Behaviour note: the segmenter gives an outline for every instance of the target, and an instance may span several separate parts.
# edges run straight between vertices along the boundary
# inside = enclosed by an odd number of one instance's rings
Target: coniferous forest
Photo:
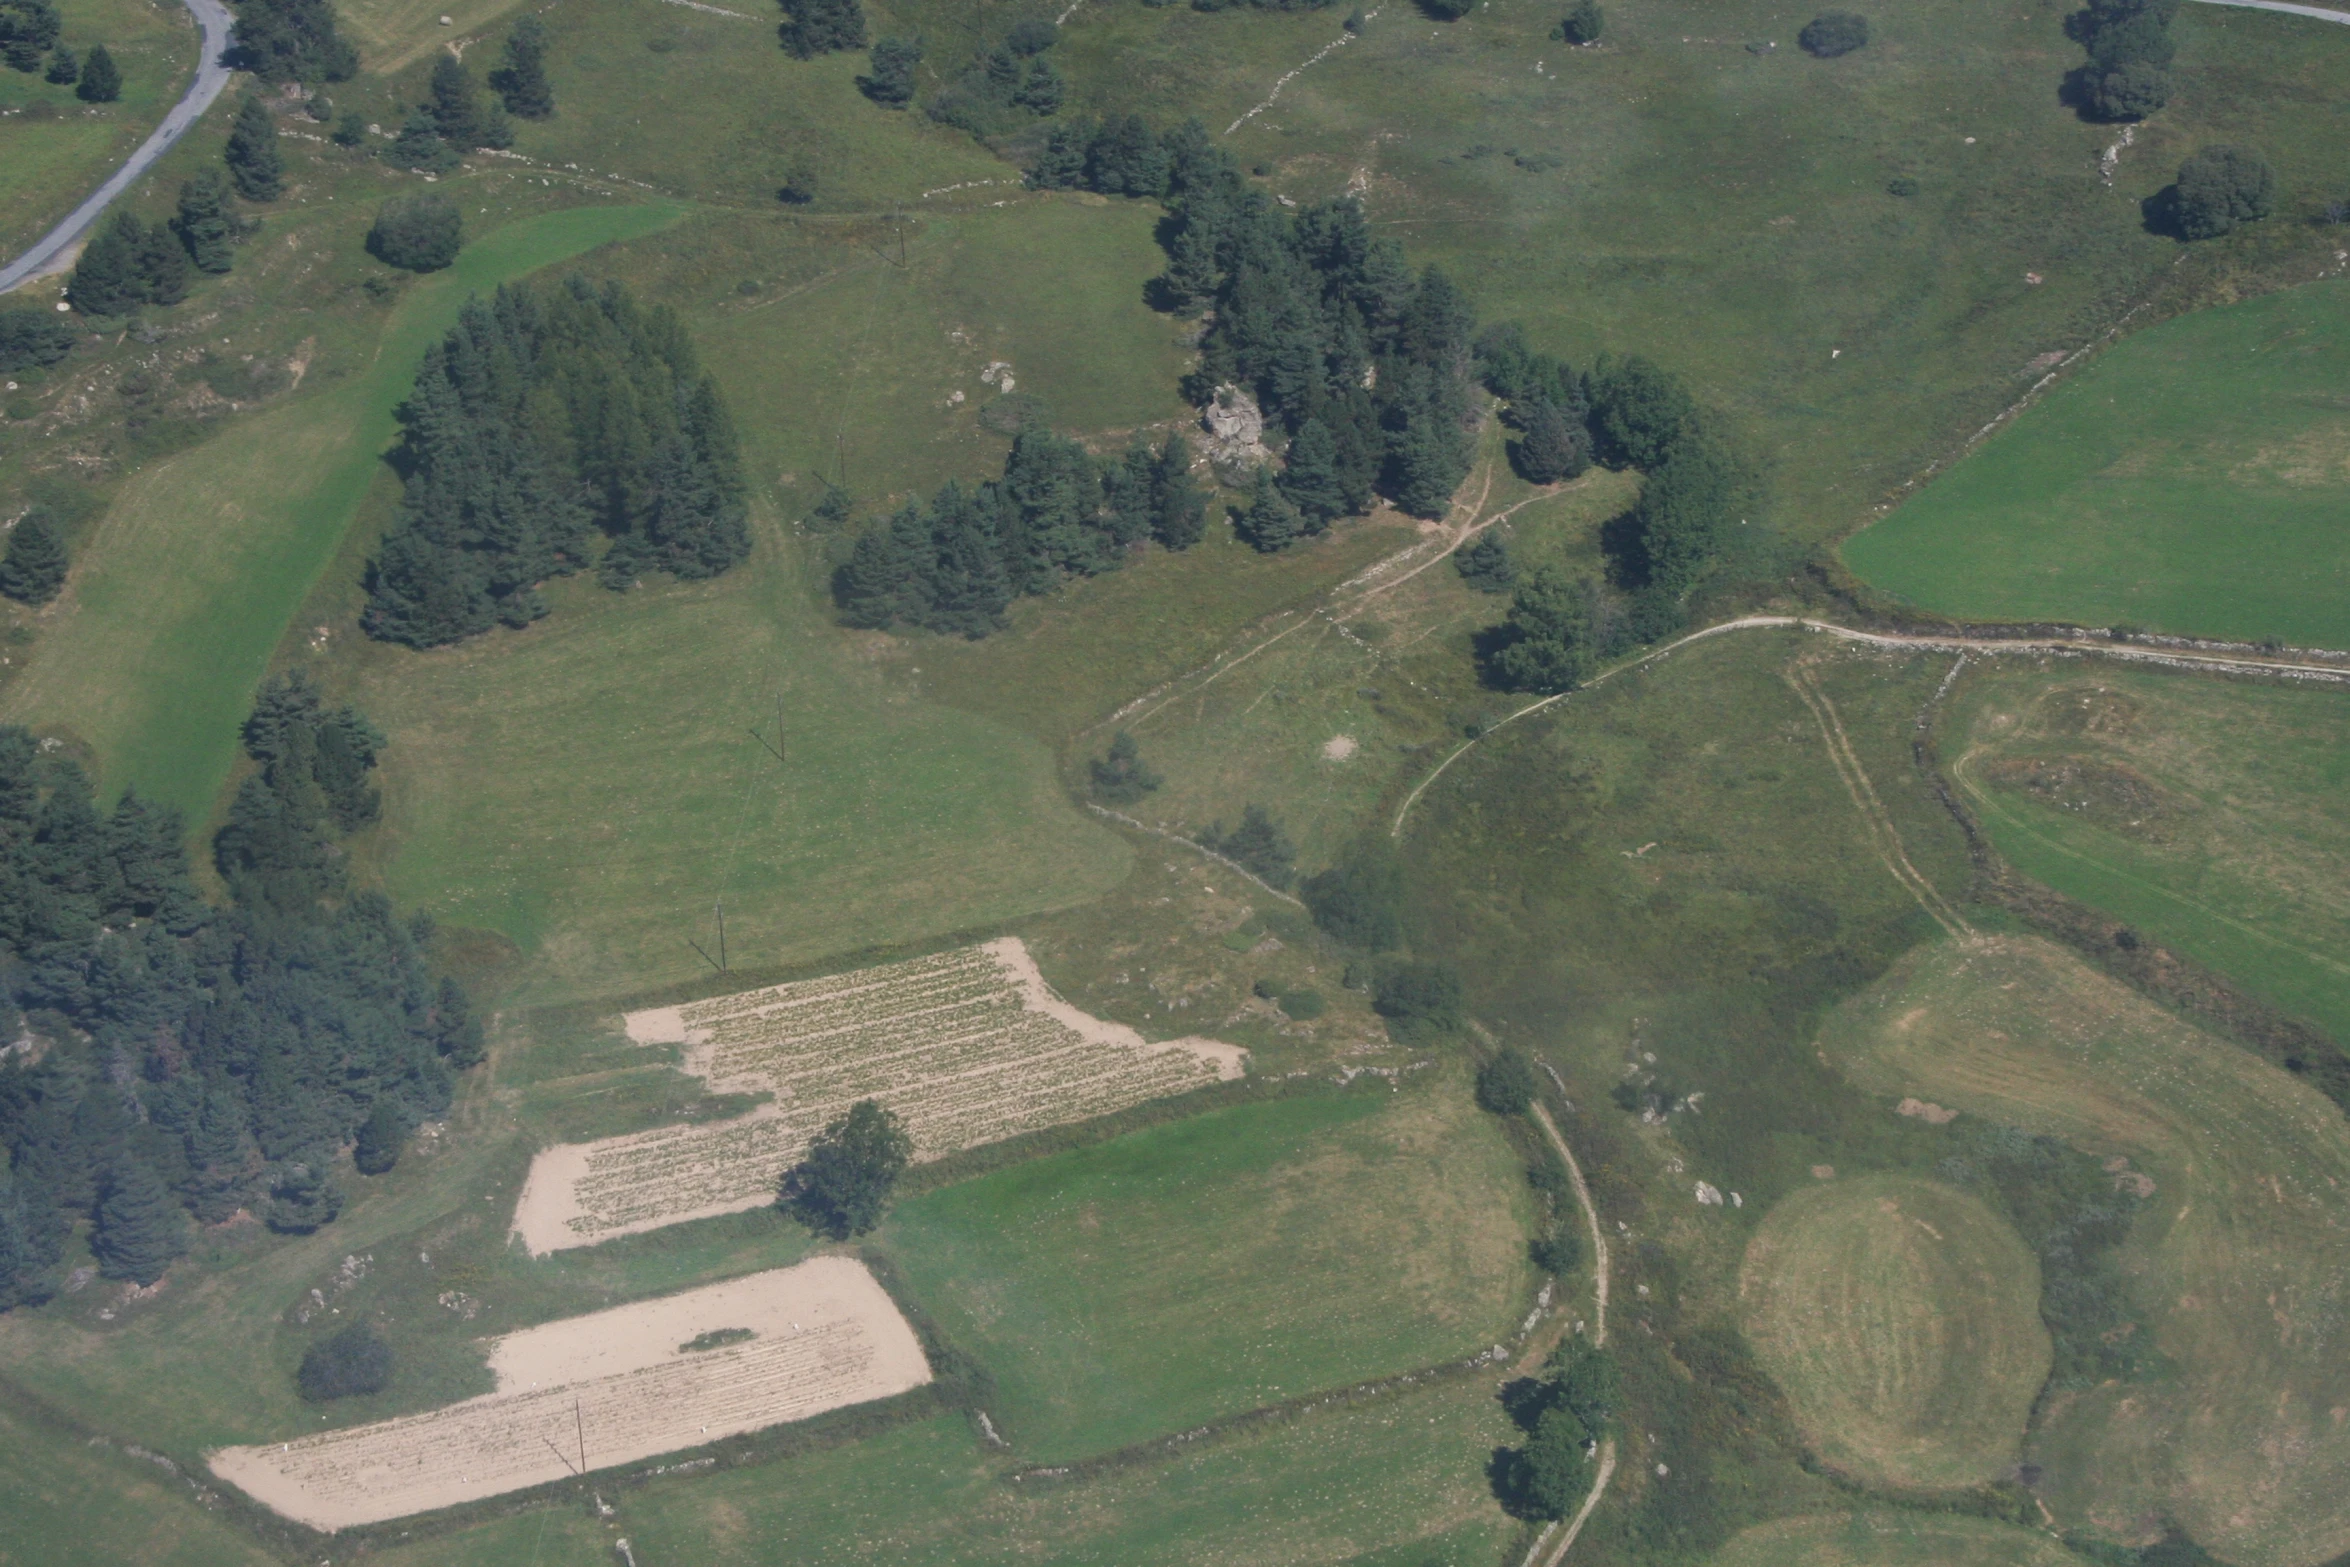
[[[713,577],[741,561],[749,551],[745,483],[732,419],[678,319],[668,307],[641,308],[623,286],[575,277],[553,286],[512,285],[468,304],[457,325],[427,353],[412,395],[400,410],[404,438],[393,459],[405,478],[399,515],[368,568],[364,629],[374,638],[420,648],[451,643],[501,625],[521,627],[547,613],[541,583],[594,565],[608,587],[625,588],[652,571],[690,579]]]
[[[193,884],[179,815],[129,794],[102,811],[82,770],[17,727],[0,728],[0,1176],[0,1308],[45,1298],[59,1287],[58,1264],[76,1223],[91,1221],[90,1245],[103,1274],[150,1284],[189,1243],[191,1221],[218,1222],[246,1209],[282,1232],[308,1232],[334,1219],[343,1199],[330,1174],[342,1150],[371,1120],[399,1137],[449,1104],[453,1073],[480,1059],[481,1035],[461,987],[432,973],[424,954],[430,924],[400,919],[383,895],[346,887],[341,839],[379,810],[370,774],[383,737],[353,709],[328,710],[309,681],[294,675],[264,686],[243,737],[257,770],[243,785],[213,847],[230,905],[209,904]]]

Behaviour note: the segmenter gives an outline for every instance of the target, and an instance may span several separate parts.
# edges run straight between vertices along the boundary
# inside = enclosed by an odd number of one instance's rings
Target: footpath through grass
[[[674,204],[575,208],[515,223],[474,241],[451,269],[419,282],[392,319],[370,371],[343,386],[283,405],[131,480],[83,549],[83,564],[0,716],[85,743],[107,790],[128,786],[180,809],[197,825],[206,817],[237,753],[237,731],[268,661],[323,567],[333,558],[395,432],[393,410],[408,391],[420,356],[471,294],[611,241],[651,232],[683,215]]]
[[[2170,633],[2350,648],[2350,428],[2350,281],[2332,280],[2189,315],[2132,335],[2086,364],[2038,405],[1891,515],[1844,546],[1845,561],[1871,583],[1929,609],[1962,617],[2135,625]]]

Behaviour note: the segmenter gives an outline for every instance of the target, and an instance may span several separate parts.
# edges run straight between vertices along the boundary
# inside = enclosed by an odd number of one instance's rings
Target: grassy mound
[[[2089,363],[2018,421],[1886,519],[1844,546],[1848,565],[1878,586],[1932,609],[1967,617],[2133,623],[2169,632],[2350,647],[2350,610],[2338,588],[2350,556],[2340,517],[2350,493],[2350,418],[2337,393],[2350,371],[2350,284],[2337,279],[2187,316],[2133,335]]]
[[[1028,1461],[1077,1459],[1255,1406],[1475,1352],[1509,1332],[1532,1287],[1512,1154],[1459,1084],[1393,1097],[1385,1089],[1223,1110],[949,1188],[904,1204],[880,1234],[921,1305],[997,1378],[989,1412]]]
[[[2349,1548],[2350,1431],[2333,1411],[2350,1406],[2350,1358],[2342,1341],[2350,1288],[2350,1227],[2338,1195],[2350,1181],[2350,1128],[2333,1104],[2277,1068],[2189,1026],[2047,943],[2013,938],[1921,948],[1834,1016],[1820,1038],[1825,1054],[1875,1092],[1913,1094],[2132,1162],[2154,1185],[2123,1254],[2137,1277],[2140,1320],[2174,1370],[2167,1381],[2058,1390],[2031,1445],[2046,1502],[2068,1526],[2172,1515],[2215,1554],[2258,1567],[2322,1560]]]
[[[2338,808],[2350,749],[2350,706],[2337,691],[2259,686],[2129,670],[2103,669],[2093,677],[2006,664],[1976,667],[1947,724],[1943,749],[1949,768],[2000,852],[2027,874],[2230,976],[2272,1002],[2317,1021],[2337,1038],[2350,1038],[2350,827]]]
[[[1787,1519],[1746,1530],[1711,1558],[1711,1567],[1779,1567],[1799,1562],[1809,1567],[2073,1567],[2082,1559],[2041,1535],[1981,1520],[1902,1513],[1875,1512],[1846,1515]]]
[[[2037,1312],[2040,1270],[2013,1228],[1977,1199],[1932,1181],[1885,1174],[1793,1193],[1772,1210],[1749,1243],[1739,1284],[1744,1328],[1759,1357],[1786,1392],[1809,1442],[1829,1465],[1870,1482],[1922,1489],[1954,1488],[1990,1480],[2015,1462],[2034,1396],[2047,1374],[2051,1347]]]

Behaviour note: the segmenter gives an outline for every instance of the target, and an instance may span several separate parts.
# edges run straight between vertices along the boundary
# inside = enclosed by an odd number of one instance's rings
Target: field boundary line
[[[1977,636],[1964,633],[1907,633],[1873,632],[1797,615],[1750,615],[1701,628],[1623,664],[1610,667],[1572,690],[1543,697],[1515,710],[1455,748],[1405,798],[1390,829],[1390,838],[1399,839],[1412,806],[1459,757],[1501,728],[1597,686],[1619,674],[1642,667],[1688,645],[1733,631],[1794,627],[1858,644],[1896,650],[1921,649],[1983,654],[2017,653],[2061,657],[2095,657],[2197,673],[2261,675],[2294,680],[2350,686],[2350,667],[2288,661],[2274,657],[2153,649],[2112,641],[2085,629],[2070,635]],[[2294,650],[2305,657],[2350,658],[2350,654],[2330,649]]]
[[[1910,861],[1896,825],[1878,797],[1829,697],[1817,684],[1809,668],[1799,663],[1794,670],[1781,672],[1783,680],[1794,689],[1819,726],[1829,758],[1863,822],[1864,830],[1888,871],[1931,918],[1953,937],[1971,937],[1976,933]]]
[[[1253,883],[1272,896],[1300,909],[1305,907],[1300,899],[1271,885],[1236,862],[1203,844],[1163,828],[1153,826],[1094,802],[1085,802],[1087,809],[1138,830],[1184,846],[1225,866]]]

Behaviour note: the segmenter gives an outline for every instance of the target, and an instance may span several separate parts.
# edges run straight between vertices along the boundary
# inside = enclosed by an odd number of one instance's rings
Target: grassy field
[[[674,206],[572,209],[500,229],[469,246],[455,266],[420,283],[391,320],[369,373],[272,411],[187,454],[147,469],[130,483],[87,544],[69,594],[46,619],[45,634],[28,666],[6,694],[5,717],[87,746],[108,786],[128,785],[203,820],[235,759],[237,725],[295,610],[337,548],[394,432],[393,409],[408,390],[418,358],[472,292],[624,237],[657,229],[680,215]]]
[[[2350,644],[2350,548],[2339,522],[2350,493],[2350,416],[2339,393],[2350,372],[2350,283],[2337,279],[2193,314],[2132,335],[2085,365],[2036,407],[1885,520],[1845,545],[1847,564],[1875,585],[1930,609],[1962,617],[2137,625],[2176,633],[2341,648]]]
[[[1455,1082],[1397,1095],[1368,1078],[1354,1093],[1219,1111],[959,1185],[902,1205],[879,1235],[923,1307],[995,1376],[990,1413],[1024,1461],[1063,1462],[1187,1428],[1217,1416],[1475,1352],[1508,1336],[1535,1286],[1522,1249],[1531,1207],[1512,1193],[1518,1161]]]
[[[582,1508],[550,1508],[377,1555],[389,1567],[481,1567],[604,1560],[615,1537],[627,1537],[640,1562],[954,1564],[960,1567],[1103,1563],[1174,1567],[1391,1567],[1493,1567],[1518,1531],[1493,1502],[1482,1473],[1484,1453],[1514,1436],[1486,1387],[1471,1382],[1334,1411],[1200,1450],[1165,1464],[1078,1481],[1009,1484],[965,1420],[956,1417],[908,1426],[851,1447],[772,1465],[664,1481],[606,1496],[617,1516],[600,1524]]]
[[[164,1567],[263,1567],[280,1560],[235,1527],[198,1507],[187,1482],[118,1449],[96,1449],[60,1430],[43,1428],[0,1406],[0,1563],[13,1567],[108,1567],[129,1561]]]
[[[1955,695],[1943,746],[1949,767],[2000,852],[2026,872],[2218,970],[2278,1005],[2317,1021],[2337,1038],[2350,1037],[2350,897],[2343,868],[2350,863],[2350,829],[2336,808],[2350,776],[2350,700],[2338,691],[2273,687],[2115,669],[2098,671],[1981,664]]]
[[[1842,1516],[1792,1518],[1745,1531],[1711,1559],[1711,1567],[1776,1567],[1800,1561],[1810,1567],[2074,1567],[2083,1559],[2043,1535],[1975,1519],[1893,1512],[1865,1512]]]
[[[1740,1280],[1745,1333],[1792,1403],[1809,1440],[1828,1465],[1867,1482],[1916,1489],[1955,1489],[1997,1478],[2017,1460],[2028,1414],[2051,1362],[2048,1336],[2038,1316],[2038,1263],[2007,1223],[1978,1200],[1938,1183],[1899,1176],[1876,1176],[1798,1191],[1773,1208],[1750,1242]]]
[[[1880,1094],[1910,1094],[2069,1141],[2093,1155],[2125,1155],[2152,1175],[2156,1191],[2125,1249],[2139,1308],[2173,1376],[2159,1385],[2109,1386],[2063,1396],[2048,1407],[2027,1454],[2045,1470],[2040,1492],[2063,1523],[2143,1539],[2148,1520],[2173,1515],[2204,1545],[2228,1561],[2259,1567],[2325,1560],[2350,1547],[2350,1518],[2341,1507],[2350,1443],[2335,1409],[2350,1405],[2350,1362],[2340,1341],[2350,1296],[2350,1227],[2336,1195],[2350,1175],[2350,1131],[2333,1105],[2280,1070],[2188,1026],[2049,944],[2018,937],[1925,947],[1836,1015],[1822,1035],[1822,1050],[1862,1085]]]
[[[12,259],[82,201],[149,134],[186,87],[197,55],[198,35],[190,14],[175,0],[58,0],[62,42],[79,56],[103,42],[123,76],[122,96],[112,104],[92,105],[79,101],[72,86],[47,83],[41,73],[0,72],[0,115],[5,115],[6,158],[0,161],[0,258]]]

